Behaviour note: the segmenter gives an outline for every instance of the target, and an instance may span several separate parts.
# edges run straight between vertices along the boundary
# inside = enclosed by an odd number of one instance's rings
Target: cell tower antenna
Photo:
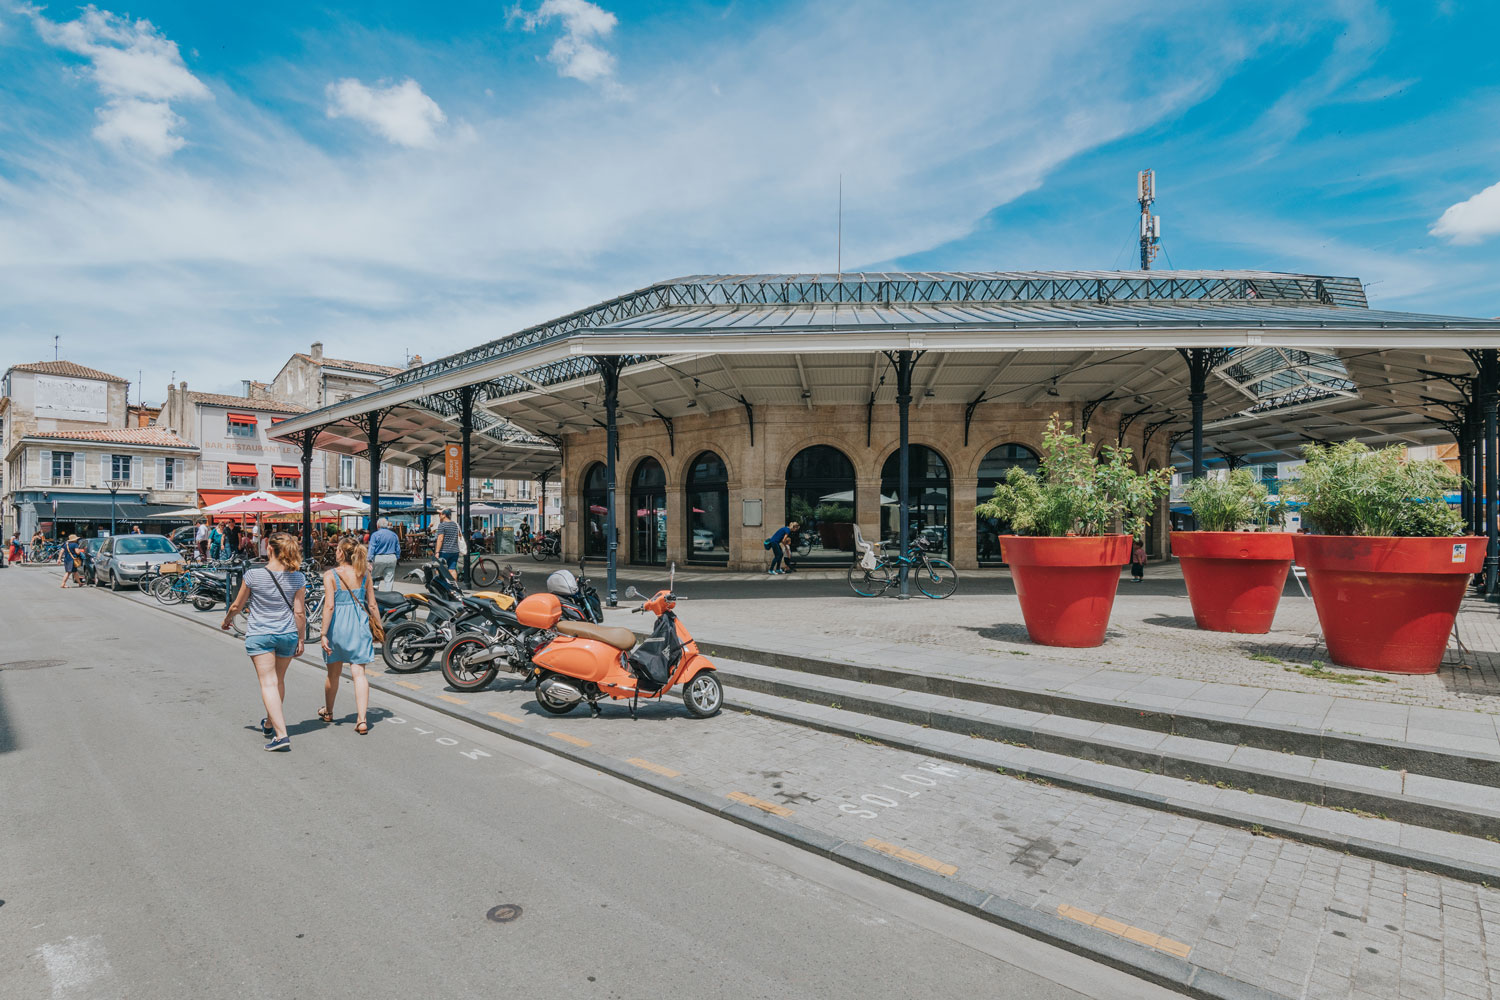
[[[60,347],[59,349],[60,335],[54,335],[54,360],[56,361],[60,359],[59,354]]]
[[[1151,210],[1155,200],[1155,187],[1154,170],[1147,169],[1138,172],[1138,200],[1140,208],[1139,237],[1141,270],[1150,270],[1153,259],[1159,251],[1160,231],[1160,217],[1152,214]]]
[[[842,275],[842,174],[840,173],[838,179],[838,200],[837,223],[837,268],[838,278],[841,284]]]

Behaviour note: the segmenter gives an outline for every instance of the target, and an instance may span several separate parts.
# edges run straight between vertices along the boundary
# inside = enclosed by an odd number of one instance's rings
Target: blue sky
[[[390,363],[450,352],[666,277],[697,273],[834,269],[838,175],[844,175],[844,269],[1132,268],[1137,169],[1156,169],[1166,267],[1296,270],[1361,276],[1376,306],[1486,316],[1500,314],[1493,272],[1500,259],[1500,81],[1494,49],[1500,6],[1488,3],[1260,2],[862,3],[591,3],[586,0],[330,4],[268,0],[252,5],[136,1],[128,7],[0,3],[0,364],[49,358],[54,333],[68,358],[129,377],[144,368],[147,399],[159,399],[171,373],[207,390],[272,376],[288,354],[321,339],[329,355]]]

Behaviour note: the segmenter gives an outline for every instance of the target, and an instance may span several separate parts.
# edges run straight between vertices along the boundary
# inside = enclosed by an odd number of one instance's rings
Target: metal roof
[[[620,358],[622,422],[654,420],[748,404],[860,404],[892,401],[893,393],[879,378],[883,350],[923,349],[917,406],[948,403],[967,408],[966,424],[985,402],[1003,400],[1035,405],[1048,397],[1103,403],[1174,431],[1187,423],[1181,347],[1227,348],[1210,386],[1208,418],[1242,423],[1234,446],[1293,449],[1294,426],[1310,426],[1309,406],[1330,407],[1320,429],[1418,443],[1443,432],[1420,406],[1394,392],[1369,401],[1358,398],[1372,372],[1348,359],[1409,352],[1463,359],[1465,348],[1500,344],[1500,321],[1369,309],[1357,278],[1252,271],[1054,272],[917,272],[828,275],[704,275],[668,280],[399,373],[368,395],[287,421],[276,436],[383,407],[439,398],[460,386],[479,385],[478,404],[514,426],[548,439],[598,425],[600,385],[594,355]],[[1372,423],[1347,416],[1366,404]]]

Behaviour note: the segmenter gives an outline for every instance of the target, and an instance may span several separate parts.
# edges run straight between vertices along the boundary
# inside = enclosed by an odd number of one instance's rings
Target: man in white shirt
[[[195,544],[199,560],[206,561],[208,557],[208,547],[210,531],[207,519],[203,518],[199,522],[195,531]]]

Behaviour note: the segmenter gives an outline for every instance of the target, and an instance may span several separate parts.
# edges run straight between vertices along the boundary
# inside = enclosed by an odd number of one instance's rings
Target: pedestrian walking
[[[210,555],[212,559],[218,560],[224,557],[224,532],[217,523],[211,529],[209,538],[210,548]]]
[[[793,570],[790,558],[790,537],[801,528],[797,520],[790,520],[766,540],[765,546],[772,552],[772,563],[767,575],[781,575]]]
[[[458,525],[454,522],[451,509],[444,509],[440,514],[440,520],[435,530],[435,552],[440,562],[452,573],[456,573],[456,566],[461,550],[461,534]]]
[[[21,543],[18,530],[12,534],[10,541],[10,563],[24,563],[26,558],[24,548]]]
[[[306,630],[306,578],[300,570],[301,554],[297,541],[289,534],[278,532],[269,537],[270,554],[267,566],[253,568],[245,573],[239,593],[227,610],[221,629],[228,631],[236,614],[249,605],[244,647],[256,671],[266,715],[260,722],[261,731],[271,739],[263,748],[268,751],[289,751],[291,747],[282,707],[285,695],[285,675],[292,658],[303,653]]]
[[[377,521],[377,529],[371,536],[367,547],[371,565],[371,575],[381,591],[389,591],[393,587],[400,551],[400,538],[390,527],[388,519],[383,517]]]
[[[1142,582],[1147,558],[1147,552],[1142,539],[1136,538],[1133,542],[1130,564],[1133,581],[1138,583]]]
[[[77,534],[70,534],[61,551],[61,559],[64,570],[62,588],[67,588],[70,578],[78,588],[84,586],[82,576],[82,555],[81,546]]]
[[[209,543],[210,531],[207,518],[201,518],[195,530],[195,546],[199,561],[207,561],[209,554]]]
[[[356,734],[365,735],[368,731],[367,715],[369,690],[365,668],[374,658],[374,642],[383,640],[365,546],[352,540],[345,540],[337,547],[335,566],[323,574],[324,595],[333,594],[333,600],[325,600],[322,611],[322,645],[327,671],[325,683],[325,706],[317,711],[319,718],[326,723],[332,723],[336,697],[345,663],[349,665],[356,703]]]

